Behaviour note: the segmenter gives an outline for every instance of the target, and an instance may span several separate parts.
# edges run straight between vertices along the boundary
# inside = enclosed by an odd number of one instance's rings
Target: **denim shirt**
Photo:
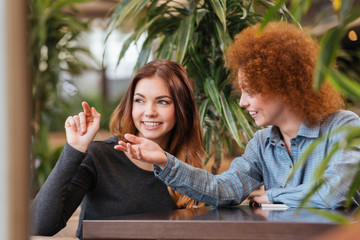
[[[331,131],[341,126],[353,126],[360,127],[360,118],[354,112],[342,110],[331,114],[320,124],[309,126],[303,122],[296,137],[291,139],[291,146],[289,154],[283,141],[278,127],[274,126],[257,131],[253,139],[249,141],[243,155],[234,159],[227,171],[215,176],[208,171],[190,166],[167,153],[168,160],[164,170],[155,165],[154,170],[155,175],[174,190],[184,194],[194,199],[217,207],[235,205],[239,204],[248,197],[250,193],[262,185],[264,185],[269,201],[276,203],[282,203],[292,207],[297,207],[316,181],[313,177],[314,172],[335,143],[341,140],[346,135],[346,131],[330,135]],[[324,176],[326,180],[322,187],[310,198],[310,206],[321,208],[335,208],[344,206],[348,192],[354,177],[360,161],[360,147],[356,146],[350,151],[338,150],[326,168]],[[322,136],[328,136],[312,151],[303,167],[297,171],[291,179],[286,183],[294,165],[312,142]]]

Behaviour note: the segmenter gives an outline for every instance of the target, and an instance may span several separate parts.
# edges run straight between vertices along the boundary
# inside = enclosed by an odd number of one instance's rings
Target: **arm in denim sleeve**
[[[327,167],[324,176],[326,180],[318,191],[314,193],[310,199],[309,204],[311,207],[322,208],[335,208],[344,206],[349,189],[352,183],[352,180],[355,174],[354,169],[355,164],[357,164],[355,154],[359,155],[360,153],[350,152],[346,153],[342,151],[335,156],[335,159],[346,159],[346,161],[336,161]],[[267,193],[269,200],[274,203],[282,203],[292,207],[296,207],[300,206],[301,202],[309,191],[313,185],[313,181],[296,186],[292,186],[283,188],[273,188],[268,190]]]
[[[168,163],[162,171],[159,167],[155,166],[154,172],[157,177],[174,190],[186,195],[195,200],[204,202],[210,205],[219,207],[224,206],[237,205],[247,198],[250,193],[262,185],[262,176],[259,163],[258,162],[258,145],[255,138],[249,142],[244,155],[233,160],[230,166],[229,170],[219,175],[214,175],[203,169],[196,168],[179,160],[168,153]]]
[[[309,204],[311,207],[324,208],[335,208],[344,206],[347,196],[349,190],[356,173],[357,166],[359,166],[360,157],[359,146],[348,152],[342,149],[337,151],[333,156],[324,173],[324,177],[325,181],[315,194],[314,193],[310,199]],[[283,203],[291,207],[298,207],[315,182],[317,180],[312,181],[296,186],[291,186],[284,188],[273,188],[268,190],[267,194],[270,201],[276,203]],[[328,151],[333,147],[335,143],[341,141],[348,132],[344,131],[330,137],[317,147],[325,149],[328,145]],[[353,126],[360,126],[359,118],[348,116],[336,121],[331,125],[338,126],[350,125]],[[317,167],[322,160],[323,159],[317,159]]]

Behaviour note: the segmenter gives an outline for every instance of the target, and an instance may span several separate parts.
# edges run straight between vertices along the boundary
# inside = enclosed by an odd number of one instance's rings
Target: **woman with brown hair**
[[[94,219],[155,211],[170,210],[178,208],[189,208],[197,206],[197,202],[172,190],[154,176],[152,164],[139,162],[126,153],[113,149],[119,140],[124,138],[124,132],[129,133],[152,140],[164,149],[192,166],[202,168],[202,139],[199,119],[192,88],[185,69],[175,62],[164,60],[155,60],[142,67],[132,80],[127,92],[118,106],[113,113],[110,124],[110,130],[114,136],[104,141],[93,141],[100,125],[100,114],[85,102],[81,103],[84,111],[75,116],[68,117],[65,123],[67,142],[63,151],[55,167],[33,202],[32,213],[33,235],[53,235],[65,226],[67,221],[81,202],[82,206],[77,237],[82,238],[82,220],[87,219]]]
[[[292,207],[298,207],[313,185],[313,174],[324,158],[330,154],[334,154],[326,168],[324,176],[324,183],[310,199],[310,206],[321,208],[335,208],[344,206],[354,172],[353,167],[359,163],[359,146],[354,146],[354,150],[345,150],[340,147],[335,153],[335,147],[346,134],[346,130],[336,134],[331,134],[338,126],[360,126],[360,118],[353,112],[342,110],[343,102],[340,95],[326,82],[318,92],[313,89],[312,82],[318,49],[317,43],[305,32],[291,24],[280,22],[272,22],[260,33],[260,24],[247,28],[237,35],[227,54],[227,60],[230,68],[236,77],[241,93],[240,106],[247,109],[258,126],[267,127],[256,132],[253,139],[249,142],[243,155],[233,160],[228,171],[215,176],[208,172],[185,164],[170,154],[164,155],[163,150],[151,141],[131,135],[124,135],[131,144],[121,141],[115,148],[126,152],[141,161],[155,164],[155,175],[173,189],[194,199],[215,206],[237,205],[248,197],[250,193],[263,184],[265,188],[265,193],[252,199],[260,204],[282,203]],[[287,182],[294,165],[311,144],[320,137],[325,138],[310,154],[305,165]]]

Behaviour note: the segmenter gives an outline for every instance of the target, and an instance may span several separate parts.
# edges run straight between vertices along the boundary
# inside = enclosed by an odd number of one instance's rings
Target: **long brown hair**
[[[122,100],[113,113],[110,122],[110,131],[120,139],[124,141],[124,133],[130,133],[137,135],[138,131],[133,123],[132,114],[132,104],[136,85],[141,79],[154,77],[155,76],[159,77],[165,81],[170,91],[171,96],[174,100],[176,123],[172,130],[170,140],[165,150],[179,159],[195,167],[203,168],[202,161],[202,156],[203,152],[201,131],[199,117],[194,96],[192,87],[188,78],[186,70],[179,64],[175,62],[167,60],[155,60],[148,63],[139,70],[132,80],[129,87]],[[169,188],[170,195],[172,196],[178,207],[184,207],[189,208],[197,204],[195,201],[179,193],[174,191]]]

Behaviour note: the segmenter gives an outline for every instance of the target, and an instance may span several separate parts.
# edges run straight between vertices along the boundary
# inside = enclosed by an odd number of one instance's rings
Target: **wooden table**
[[[184,209],[172,211],[141,214],[98,220],[84,220],[83,227],[83,235],[84,239],[278,239],[309,239],[310,237],[318,235],[338,225],[328,219],[304,209],[301,210],[292,208],[284,210],[266,210],[259,208],[254,209],[247,206],[241,205],[237,207],[216,209],[208,207],[204,207],[196,209]]]

